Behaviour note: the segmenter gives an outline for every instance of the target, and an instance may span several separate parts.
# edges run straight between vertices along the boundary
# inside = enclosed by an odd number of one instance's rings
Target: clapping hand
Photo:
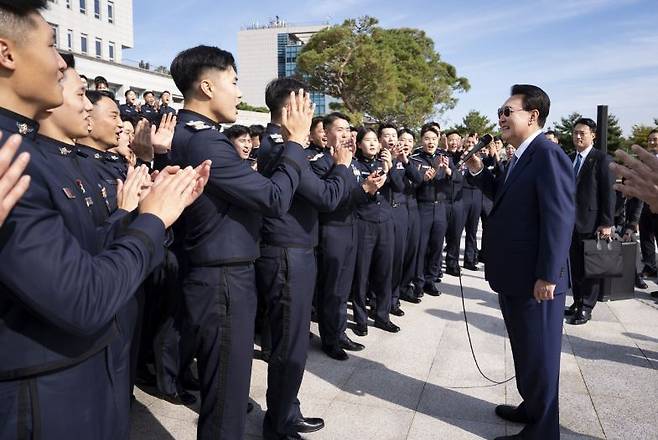
[[[1,226],[11,210],[27,190],[30,183],[30,176],[23,173],[30,159],[29,153],[23,151],[12,163],[22,139],[19,135],[12,135],[0,149],[0,226]],[[3,137],[0,132],[0,139]]]
[[[611,163],[610,167],[617,177],[622,178],[622,183],[614,185],[614,189],[629,197],[636,197],[648,204],[652,212],[658,213],[658,158],[638,145],[634,145],[630,148],[637,154],[637,159],[621,150],[615,151],[615,156],[622,163]]]
[[[282,122],[281,124],[284,138],[290,141],[295,142],[301,145],[305,144],[310,128],[315,108],[315,104],[311,102],[310,95],[301,88],[298,93],[291,92],[289,102],[287,106],[283,108],[282,115]]]

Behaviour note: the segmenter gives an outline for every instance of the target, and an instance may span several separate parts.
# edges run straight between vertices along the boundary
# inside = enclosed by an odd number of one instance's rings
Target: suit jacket
[[[558,145],[546,139],[541,133],[529,145],[505,181],[506,172],[496,177],[486,168],[476,176],[468,174],[468,178],[482,189],[485,195],[494,200],[484,237],[485,263],[485,276],[493,290],[501,294],[532,297],[536,280],[541,279],[556,284],[555,293],[565,292],[570,284],[568,256],[575,219],[575,181],[571,161]]]
[[[593,148],[587,156],[576,179],[576,215],[575,232],[583,235],[594,234],[599,226],[614,226],[615,205],[616,199],[613,189],[615,178],[609,167],[611,160],[606,153]],[[571,156],[572,164],[575,159],[575,152]]]

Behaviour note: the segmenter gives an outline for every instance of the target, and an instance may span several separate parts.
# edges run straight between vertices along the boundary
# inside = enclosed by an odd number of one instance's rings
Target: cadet
[[[272,355],[268,364],[267,408],[263,425],[263,435],[264,439],[301,438],[298,433],[315,432],[325,425],[322,419],[303,417],[297,396],[302,380],[307,356],[312,303],[317,271],[315,257],[315,248],[318,242],[318,211],[333,211],[340,202],[346,189],[351,187],[352,173],[347,169],[353,159],[351,150],[338,146],[334,151],[335,167],[322,179],[316,176],[308,161],[303,165],[300,181],[288,212],[278,217],[264,216],[261,237],[261,256],[256,262],[257,287],[261,295],[267,299],[267,308],[272,340]],[[265,92],[265,101],[270,111],[272,120],[268,127],[275,126],[280,130],[283,111],[290,103],[291,92],[307,88],[299,81],[288,77],[269,82]],[[261,152],[258,159],[260,169],[277,169],[270,161],[279,161],[278,155],[266,158]],[[280,134],[271,133],[263,140],[262,149],[269,143],[281,146],[284,142]],[[265,149],[273,154],[283,147]]]
[[[108,366],[108,346],[115,336],[114,315],[134,293],[137,287],[163,256],[157,244],[163,242],[165,230],[193,198],[193,191],[202,188],[193,169],[173,175],[166,171],[139,207],[140,215],[117,235],[108,248],[100,249],[98,231],[90,207],[104,203],[89,189],[95,182],[87,182],[74,163],[72,133],[35,144],[38,127],[34,117],[63,104],[61,79],[66,66],[55,49],[52,29],[37,11],[45,7],[46,1],[2,2],[0,6],[0,110],[0,130],[5,137],[14,132],[23,135],[22,149],[32,154],[27,173],[31,176],[30,188],[7,218],[0,233],[0,339],[3,349],[0,353],[0,409],[0,438],[38,437],[45,439],[74,438],[116,439],[117,416],[112,371]],[[86,127],[83,96],[80,92],[77,117],[81,126]]]
[[[358,234],[357,255],[353,287],[353,303],[354,317],[356,324],[355,333],[360,336],[365,336],[368,332],[367,325],[366,298],[369,291],[374,293],[374,297],[370,299],[370,314],[374,319],[374,326],[392,333],[397,332],[401,329],[390,321],[392,282],[392,270],[394,246],[392,211],[390,204],[392,185],[400,192],[403,188],[402,177],[392,169],[392,157],[388,150],[380,148],[377,135],[373,129],[361,129],[357,135],[356,167],[364,180],[373,173],[380,176],[387,176],[387,182],[373,195],[369,198],[367,203],[358,206],[356,213],[358,220]]]
[[[410,219],[407,204],[407,198],[406,191],[411,178],[417,184],[422,183],[422,177],[409,158],[410,148],[405,150],[400,147],[398,141],[398,136],[395,126],[391,124],[382,124],[378,129],[378,136],[381,148],[386,149],[395,157],[392,170],[390,171],[391,179],[396,181],[398,185],[391,185],[390,201],[394,230],[394,247],[392,271],[392,281],[391,314],[402,317],[405,313],[401,310],[399,300],[403,289],[402,278],[406,255]]]
[[[416,196],[416,191],[418,187],[423,181],[423,176],[419,170],[422,165],[422,161],[413,156],[412,153],[414,146],[414,133],[407,129],[401,129],[398,133],[399,144],[403,151],[408,157],[412,167],[415,172],[409,172],[404,180],[404,194],[406,202],[408,221],[407,239],[405,244],[403,265],[400,286],[400,299],[413,303],[420,303],[420,296],[422,296],[422,291],[418,291],[419,297],[414,293],[413,284],[417,278],[418,260],[418,253],[420,241],[420,218]]]
[[[418,259],[419,269],[419,276],[414,288],[415,296],[419,296],[422,291],[433,296],[441,295],[434,282],[439,278],[440,258],[448,225],[447,210],[447,187],[451,185],[453,178],[459,179],[450,158],[436,150],[439,139],[439,131],[433,126],[426,124],[421,128],[421,139],[422,151],[412,156],[415,160],[421,161],[420,171],[424,177],[424,182],[418,187],[417,194],[421,224],[420,242]]]
[[[477,233],[481,212],[483,208],[482,203],[483,195],[481,190],[477,186],[470,182],[464,180],[462,193],[464,225],[465,232],[464,269],[477,270]],[[475,136],[469,135],[464,140],[463,145],[465,154],[477,144]],[[458,171],[464,176],[467,171],[465,167]],[[452,134],[448,136],[450,143]]]
[[[183,241],[186,270],[182,281],[187,325],[191,326],[195,336],[201,387],[201,402],[197,438],[202,439],[243,439],[251,373],[256,297],[254,262],[260,255],[259,242],[263,214],[279,216],[287,211],[299,182],[301,170],[308,163],[302,147],[307,137],[314,110],[307,93],[292,94],[289,108],[283,111],[282,125],[290,136],[284,146],[280,162],[270,180],[258,174],[240,157],[231,143],[218,129],[219,122],[235,122],[240,97],[234,58],[230,53],[215,47],[198,46],[179,53],[173,61],[170,69],[175,83],[185,98],[185,108],[178,113],[178,121],[172,146],[172,160],[180,165],[197,164],[212,158],[213,166],[207,190],[184,214]]]
[[[368,194],[373,194],[384,184],[385,176],[377,176],[373,173],[364,180],[356,166],[356,160],[352,159],[350,166],[353,176],[351,190],[345,194],[339,207],[332,212],[320,214],[320,236],[318,250],[318,319],[323,351],[331,358],[343,361],[349,359],[345,351],[361,351],[364,346],[353,341],[345,334],[347,323],[347,301],[351,291],[356,259],[357,225],[354,211],[357,206],[368,202]],[[349,148],[353,151],[348,117],[337,111],[325,116],[323,126],[327,139],[328,148]],[[318,176],[325,177],[336,164],[330,154],[324,154],[311,161],[311,166]]]
[[[125,99],[125,103],[119,106],[121,119],[123,120],[136,121],[141,119],[140,110],[137,104],[137,96],[134,90],[129,89],[124,93]]]

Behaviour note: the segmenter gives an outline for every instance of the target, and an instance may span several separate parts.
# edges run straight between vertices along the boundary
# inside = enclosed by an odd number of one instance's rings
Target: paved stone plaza
[[[458,279],[447,275],[440,286],[445,293],[438,298],[425,296],[420,305],[402,303],[406,316],[394,320],[403,330],[393,335],[371,327],[366,338],[358,338],[348,330],[351,338],[366,345],[366,349],[341,362],[330,359],[321,352],[316,323],[312,325],[313,338],[300,398],[304,415],[325,418],[326,429],[304,436],[310,440],[331,439],[423,440],[428,439],[492,439],[496,436],[518,432],[522,427],[498,419],[492,410],[499,403],[517,404],[520,400],[514,382],[493,386],[480,376],[471,357],[461,307]],[[637,291],[635,299],[598,304],[594,311],[593,320],[583,326],[565,326],[562,353],[560,406],[562,440],[594,438],[621,439],[658,439],[658,304],[647,293],[658,288],[652,281],[648,291]],[[513,373],[510,349],[496,296],[489,290],[481,272],[464,271],[463,282],[473,342],[481,367],[487,375],[496,380],[510,377]],[[137,390],[138,402],[133,412],[132,440],[195,439],[198,406],[191,408],[173,405]],[[254,360],[250,395],[256,408],[247,418],[247,439],[258,439],[264,414],[267,364],[260,360]]]

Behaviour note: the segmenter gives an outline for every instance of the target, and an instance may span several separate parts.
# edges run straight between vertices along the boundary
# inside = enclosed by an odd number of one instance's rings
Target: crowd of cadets
[[[460,240],[465,230],[464,269],[477,270],[485,255],[477,247],[478,223],[485,225],[493,202],[465,180],[461,157],[478,142],[477,134],[443,133],[438,123],[427,123],[417,132],[390,124],[355,128],[341,112],[313,118],[314,108],[302,82],[288,78],[273,80],[264,92],[272,121],[266,126],[220,126],[236,120],[240,94],[233,55],[214,47],[200,46],[181,52],[171,64],[172,77],[185,98],[185,107],[177,113],[169,107],[170,93],[163,92],[157,105],[153,91],[144,93],[141,107],[133,90],[126,91],[124,104],[119,106],[103,78],[96,78],[93,91],[76,71],[73,57],[55,52],[50,27],[37,11],[46,2],[34,1],[19,5],[0,3],[0,42],[10,55],[4,56],[0,124],[3,134],[20,133],[23,150],[30,153],[31,187],[3,224],[0,273],[0,397],[0,438],[27,438],[40,432],[47,438],[127,439],[133,385],[149,387],[171,403],[192,405],[197,399],[188,391],[201,390],[198,430],[199,439],[241,439],[244,433],[255,338],[261,347],[259,357],[268,363],[267,408],[262,429],[265,439],[293,439],[324,427],[323,419],[303,416],[297,396],[305,370],[311,318],[318,320],[322,351],[335,360],[347,361],[347,352],[365,348],[347,336],[348,302],[352,303],[355,336],[366,336],[370,325],[392,334],[401,330],[390,316],[403,317],[402,301],[417,304],[425,294],[438,297],[441,277],[460,275]],[[515,149],[497,138],[480,153],[492,174],[503,173]],[[34,57],[12,57],[22,51],[35,51]],[[29,41],[29,48],[6,41]]]

